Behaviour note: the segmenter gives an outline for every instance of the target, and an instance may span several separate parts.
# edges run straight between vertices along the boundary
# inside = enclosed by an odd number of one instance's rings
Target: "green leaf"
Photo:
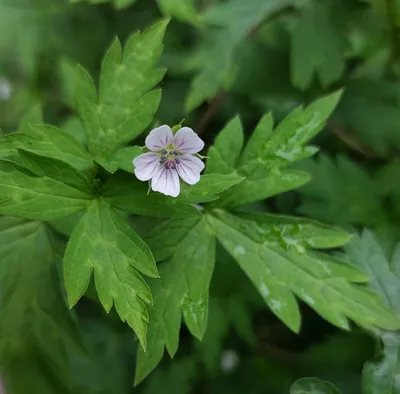
[[[208,312],[208,291],[214,265],[215,253],[215,239],[208,226],[206,220],[202,219],[172,220],[165,223],[155,230],[146,240],[152,249],[161,251],[156,255],[157,261],[161,258],[166,261],[159,265],[160,280],[152,281],[150,286],[154,297],[154,304],[149,310],[148,348],[146,353],[140,349],[138,353],[135,383],[142,381],[155,367],[161,359],[165,347],[172,358],[178,349],[180,327],[182,316],[190,332],[199,339],[203,337],[207,322]]]
[[[383,196],[382,189],[379,185],[378,180],[370,176],[363,167],[343,156],[339,156],[334,160],[326,155],[320,155],[314,160],[303,161],[299,167],[311,174],[312,181],[298,189],[303,199],[298,211],[303,214],[332,223],[343,225],[353,224],[370,225],[381,223],[385,220],[385,214],[383,210]]]
[[[122,321],[127,322],[137,335],[143,348],[146,348],[146,335],[148,320],[146,303],[152,303],[152,296],[149,288],[139,272],[151,277],[158,277],[157,269],[151,252],[147,246],[122,218],[104,201],[94,201],[72,234],[64,257],[64,274],[70,307],[74,306],[86,291],[93,271],[95,284],[100,301],[108,314],[114,304]]]
[[[218,371],[222,353],[224,342],[228,336],[232,327],[235,330],[238,336],[248,343],[249,345],[253,345],[255,341],[255,337],[252,331],[252,317],[250,312],[248,306],[243,298],[243,294],[238,295],[231,295],[224,299],[220,298],[210,297],[209,314],[207,328],[202,342],[196,342],[196,346],[197,350],[200,354],[207,369],[210,374],[214,374]]]
[[[290,394],[340,394],[340,392],[332,383],[318,379],[319,378],[310,377],[308,378],[303,378],[299,379],[292,385],[290,390]]]
[[[92,180],[90,175],[82,173],[65,162],[56,159],[52,159],[24,151],[19,151],[19,159],[15,159],[36,176],[41,177],[47,177],[70,186],[85,193],[90,196],[94,195],[94,189],[92,185]]]
[[[164,15],[168,17],[172,17],[183,22],[187,22],[195,25],[199,25],[200,21],[199,15],[196,9],[194,0],[157,0],[157,3],[161,11]]]
[[[272,137],[274,123],[272,114],[268,114],[264,115],[258,123],[247,144],[240,158],[240,164],[242,165],[257,159],[263,157],[265,141]]]
[[[69,0],[72,2],[70,3],[84,2],[88,2],[95,5],[97,4],[101,4],[109,2],[111,2],[114,4],[115,8],[120,9],[126,8],[134,4],[137,0]]]
[[[203,16],[203,21],[210,25],[223,26],[235,28],[245,33],[262,21],[275,13],[291,5],[291,1],[281,0],[272,0],[267,2],[263,2],[259,0],[252,0],[245,3],[239,0],[231,0],[226,2],[216,4],[208,9]]]
[[[219,198],[217,195],[238,184],[245,179],[234,174],[225,175],[221,174],[210,174],[208,175],[203,175],[198,183],[192,186],[188,186],[182,190],[178,198],[178,200],[188,204],[193,203],[203,203],[213,201]]]
[[[244,136],[240,119],[237,115],[226,125],[216,138],[213,145],[209,150],[207,154],[208,156],[206,171],[210,173],[229,174],[235,171],[243,148]]]
[[[138,181],[132,174],[120,173],[111,177],[102,188],[101,195],[113,206],[124,211],[143,216],[169,218],[180,218],[201,216],[201,212],[193,206],[187,205],[192,202],[183,202],[178,198],[174,198],[168,197],[159,193],[149,193],[149,187],[143,182]]]
[[[82,145],[85,146],[87,145],[87,141],[85,131],[82,124],[81,120],[76,116],[72,116],[68,118],[67,118],[65,122],[63,122],[62,127],[61,127],[63,131],[70,135]]]
[[[304,90],[310,86],[313,81],[313,75],[317,75],[322,85],[326,87],[340,78],[345,70],[345,62],[342,53],[342,49],[340,39],[340,31],[336,30],[331,18],[329,11],[325,5],[316,3],[311,3],[299,10],[298,19],[292,32],[291,59],[291,80],[294,86]]]
[[[198,51],[199,61],[198,73],[192,81],[191,88],[187,97],[185,105],[187,110],[190,111],[197,107],[205,100],[212,98],[220,91],[230,87],[229,75],[232,71],[235,58],[235,53],[241,43],[253,29],[257,27],[262,21],[271,17],[276,13],[292,5],[292,0],[272,0],[268,1],[260,0],[248,0],[244,2],[241,0],[233,0],[223,3],[218,3],[208,9],[204,14],[202,18],[202,23],[208,25],[216,25],[224,27],[219,32],[215,32],[210,42]]]
[[[38,54],[48,51],[54,48],[56,42],[65,37],[64,30],[58,29],[65,19],[66,15],[64,2],[54,2],[51,0],[34,0],[17,4],[8,0],[0,0],[0,48],[3,53],[8,53],[8,57],[19,64],[21,72],[29,78],[33,74],[38,58]],[[25,29],[19,29],[21,25]]]
[[[304,109],[300,107],[293,111],[272,131],[273,122],[271,115],[265,115],[258,124],[247,145],[241,154],[243,136],[239,120],[235,119],[231,121],[217,137],[214,146],[210,148],[209,153],[210,158],[207,164],[207,172],[226,173],[234,172],[240,176],[247,177],[244,181],[221,196],[216,205],[226,208],[231,208],[261,200],[298,187],[309,181],[310,177],[307,173],[301,171],[286,169],[289,164],[308,157],[316,152],[315,148],[305,145],[320,131],[339,100],[341,92],[337,92],[314,102]]]
[[[398,110],[398,104],[400,97],[400,84],[392,79],[378,79],[373,76],[369,77],[356,78],[347,85],[345,93],[336,113],[339,125],[345,125],[350,132],[355,131],[357,136],[370,147],[371,150],[381,155],[386,155],[391,152],[393,146],[400,150],[400,135],[398,131],[400,127],[400,114]]]
[[[143,153],[142,148],[137,146],[131,146],[127,147],[124,147],[118,150],[115,154],[111,156],[106,165],[109,171],[112,173],[116,172],[119,169],[129,172],[133,174],[134,172],[134,167],[132,163],[133,159],[139,155]]]
[[[368,281],[366,276],[348,265],[330,256],[308,250],[316,234],[308,228],[304,234],[302,226],[296,218],[291,226],[287,222],[278,227],[275,223],[276,217],[270,224],[269,216],[255,215],[248,217],[237,217],[218,210],[214,216],[207,217],[219,240],[226,249],[238,262],[241,267],[249,277],[273,312],[293,331],[298,332],[300,325],[300,316],[294,293],[324,318],[333,324],[344,329],[349,329],[348,319],[352,319],[361,326],[367,328],[380,327],[388,329],[396,329],[400,323],[399,318],[383,305],[379,297],[354,283]],[[325,230],[321,231],[321,237],[317,243],[321,246],[337,246],[347,240],[348,236],[333,229],[324,234]]]
[[[76,94],[77,108],[84,125],[87,134],[89,151],[101,165],[105,166],[107,170],[111,171],[111,167],[107,166],[107,159],[123,145],[129,142],[141,134],[152,121],[161,99],[161,90],[151,90],[160,82],[166,70],[155,67],[162,52],[162,41],[168,21],[163,21],[154,25],[142,33],[136,33],[127,41],[124,52],[119,41],[115,39],[105,56],[103,61],[100,78],[100,86],[98,95],[93,81],[88,73],[80,66],[77,71],[77,89]]]
[[[31,124],[42,124],[43,122],[43,118],[42,109],[41,105],[37,105],[33,106],[23,115],[19,125],[18,132],[24,133],[31,129]]]
[[[245,179],[238,187],[222,196],[221,201],[217,203],[219,207],[232,208],[241,205],[245,205],[256,201],[260,201],[278,194],[300,187],[309,181],[311,177],[307,173],[300,171],[275,169],[266,177],[255,179]]]
[[[30,124],[29,127],[25,127],[23,132],[14,133],[9,136],[9,140],[12,141],[15,147],[22,150],[34,153],[38,155],[55,159],[61,160],[65,162],[79,170],[86,170],[94,166],[93,160],[80,143],[76,139],[59,129],[49,125],[44,125]]]
[[[5,353],[11,351],[18,346],[18,342],[22,342],[26,336],[22,334],[26,328],[27,310],[33,307],[32,295],[37,296],[35,287],[43,275],[50,272],[51,263],[51,246],[45,226],[39,222],[31,222],[24,219],[8,217],[0,217],[0,224],[0,276],[2,301],[0,305],[1,313],[5,319],[1,319],[0,330],[2,339],[0,349],[0,353],[3,357]],[[45,312],[33,309],[36,313]]]
[[[195,377],[196,368],[195,359],[188,357],[183,359],[175,360],[169,365],[167,369],[157,369],[152,377],[150,378],[143,391],[144,394],[159,394],[160,392],[164,392],[178,394],[189,394],[191,391],[191,380]]]
[[[25,133],[30,131],[30,124],[43,123],[42,116],[41,106],[34,106],[24,114],[19,124],[18,133],[14,134],[10,134],[6,135],[3,132],[0,141],[0,157],[2,158],[9,157],[13,156],[17,154],[13,140],[7,137],[21,133]]]
[[[79,190],[75,185],[71,186],[63,182],[60,178],[62,169],[57,166],[57,161],[50,161],[48,158],[50,164],[40,168],[42,175],[35,175],[16,163],[4,160],[0,162],[0,214],[16,216],[36,220],[50,220],[69,215],[86,209],[90,204],[92,196],[85,191]],[[56,176],[57,179],[48,176]],[[63,164],[64,168],[68,165]]]
[[[375,179],[377,179],[377,184],[375,181],[374,184],[379,191],[381,191],[378,196],[385,196],[390,201],[390,206],[393,210],[393,214],[400,218],[400,183],[392,181],[397,178],[400,171],[400,163],[394,160],[381,168],[380,168]],[[378,194],[375,190],[375,195]]]
[[[26,392],[48,394],[58,393],[63,394],[78,393],[99,394],[89,377],[95,364],[90,358],[83,347],[74,320],[65,302],[63,291],[60,286],[61,282],[54,263],[57,253],[55,239],[43,223],[28,221],[24,219],[9,217],[0,217],[0,311],[2,318],[0,322],[0,363],[3,377],[7,377],[6,382],[8,392],[22,394]],[[84,381],[75,371],[82,367],[86,372]]]
[[[399,245],[393,250],[392,261],[388,261],[376,237],[368,230],[364,230],[360,236],[353,239],[346,247],[351,262],[358,267],[366,271],[370,275],[371,279],[368,285],[384,299],[386,304],[400,314],[400,277],[394,274],[393,270],[397,268],[399,261],[399,256],[396,250],[399,250]],[[375,333],[382,342],[383,348],[379,354],[379,359],[375,361],[370,361],[365,364],[363,371],[363,392],[366,394],[382,394],[392,392],[394,393],[400,390],[399,354],[400,344],[400,331],[392,332],[381,330],[375,330]]]

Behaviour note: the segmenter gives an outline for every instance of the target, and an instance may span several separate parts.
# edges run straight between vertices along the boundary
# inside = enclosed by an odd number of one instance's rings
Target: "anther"
[[[180,164],[180,160],[177,158],[176,157],[175,162],[176,164]]]

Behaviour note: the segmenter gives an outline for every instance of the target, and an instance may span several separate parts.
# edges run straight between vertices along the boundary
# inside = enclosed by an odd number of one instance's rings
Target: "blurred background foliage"
[[[239,113],[247,130],[251,130],[264,113],[271,111],[278,121],[293,108],[339,88],[345,88],[342,100],[324,131],[313,142],[320,150],[320,154],[297,165],[312,173],[312,181],[300,188],[248,208],[280,213],[303,215],[358,231],[369,228],[351,242],[347,251],[353,263],[365,268],[375,279],[370,285],[385,296],[386,302],[398,308],[400,253],[396,245],[400,238],[400,0],[77,0],[0,0],[0,125],[5,132],[16,130],[23,115],[35,105],[42,104],[46,121],[58,125],[79,139],[83,138],[82,126],[75,116],[73,96],[75,63],[80,63],[97,76],[103,54],[115,35],[124,40],[133,32],[165,16],[172,17],[167,33],[162,63],[169,69],[162,84],[163,98],[155,123],[174,125],[184,119],[209,143],[232,116]],[[107,317],[95,299],[85,298],[74,311],[67,311],[60,279],[60,260],[73,222],[51,223],[58,233],[48,232],[48,225],[10,218],[0,218],[0,367],[10,393],[23,394],[105,393],[120,394],[135,392],[147,394],[230,393],[345,393],[387,394],[400,393],[399,333],[377,333],[376,338],[354,326],[353,332],[343,332],[329,325],[303,304],[301,335],[293,334],[269,312],[245,276],[222,248],[218,249],[216,270],[212,283],[208,329],[202,344],[182,329],[180,350],[173,362],[166,356],[155,372],[136,388],[132,388],[137,344],[131,330],[112,313]],[[133,225],[143,228],[154,223],[132,218]],[[296,381],[307,376],[316,378]]]

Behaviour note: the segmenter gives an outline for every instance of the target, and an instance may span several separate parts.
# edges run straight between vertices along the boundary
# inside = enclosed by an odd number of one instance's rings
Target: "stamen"
[[[177,166],[173,165],[172,164],[171,169],[175,169],[174,170],[177,168],[175,167]]]
[[[164,149],[163,151],[162,149],[162,152],[164,155],[168,153],[168,151]]]
[[[166,159],[166,157],[165,156],[161,156],[160,161],[160,162],[164,162]]]
[[[167,161],[164,165],[164,166],[166,169],[170,169],[170,166],[168,162]]]
[[[177,158],[176,157],[175,162],[176,164],[180,164],[180,160]]]

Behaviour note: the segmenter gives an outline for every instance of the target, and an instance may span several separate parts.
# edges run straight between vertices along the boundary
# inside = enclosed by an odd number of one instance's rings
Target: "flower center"
[[[160,152],[161,154],[159,162],[161,166],[162,165],[167,169],[176,169],[176,165],[180,163],[180,161],[177,157],[180,153],[174,149],[168,150],[165,149]]]

